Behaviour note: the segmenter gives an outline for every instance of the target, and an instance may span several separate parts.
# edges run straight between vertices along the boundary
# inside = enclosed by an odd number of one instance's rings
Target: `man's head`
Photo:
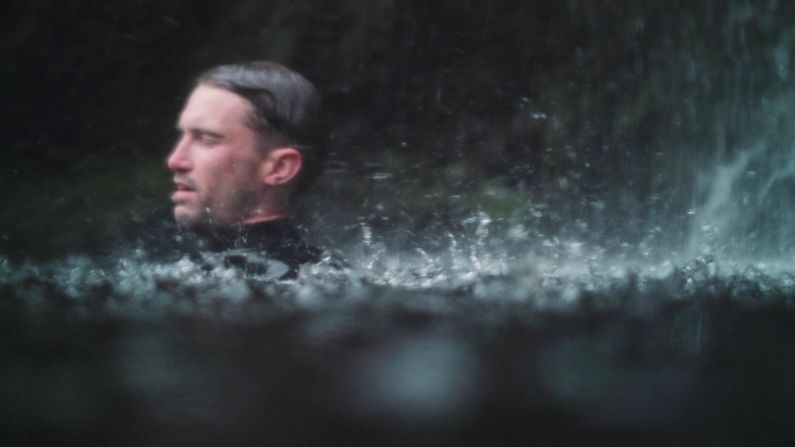
[[[291,213],[295,194],[305,188],[321,171],[323,130],[321,124],[319,95],[313,85],[300,75],[278,64],[267,62],[253,62],[244,64],[219,66],[201,74],[181,113],[177,126],[181,136],[167,159],[167,165],[174,173],[174,182],[177,188],[172,197],[175,218],[179,224],[187,227],[204,226],[222,226],[250,223],[284,217]]]

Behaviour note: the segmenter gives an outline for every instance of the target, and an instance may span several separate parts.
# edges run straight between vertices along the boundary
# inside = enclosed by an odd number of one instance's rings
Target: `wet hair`
[[[238,64],[222,65],[210,69],[200,74],[196,80],[196,85],[209,85],[230,91],[248,100],[253,107],[247,116],[245,124],[261,136],[263,141],[268,142],[279,136],[287,139],[289,143],[300,152],[303,158],[303,164],[294,188],[293,195],[302,191],[316,179],[322,171],[325,158],[325,140],[327,136],[322,115],[320,95],[314,85],[301,75],[279,64],[266,61],[254,61]]]

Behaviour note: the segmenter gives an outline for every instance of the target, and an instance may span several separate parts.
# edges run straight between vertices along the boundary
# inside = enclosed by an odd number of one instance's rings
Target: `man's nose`
[[[189,155],[189,146],[187,138],[181,138],[175,145],[168,157],[167,156],[166,164],[169,169],[173,171],[184,171],[192,169],[192,164]]]

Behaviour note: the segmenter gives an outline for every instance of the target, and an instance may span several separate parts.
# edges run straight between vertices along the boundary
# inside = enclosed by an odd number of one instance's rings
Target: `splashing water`
[[[786,408],[795,396],[786,392],[795,365],[765,363],[788,356],[795,296],[795,275],[788,264],[725,262],[727,250],[708,250],[684,262],[643,257],[628,243],[622,255],[571,237],[538,234],[523,223],[478,212],[462,220],[458,229],[414,234],[421,241],[412,245],[361,222],[354,229],[360,239],[336,247],[318,264],[304,266],[294,281],[273,281],[218,264],[211,268],[186,258],[157,263],[134,251],[122,251],[103,259],[75,255],[51,262],[15,262],[0,257],[1,320],[16,333],[0,345],[0,352],[13,367],[1,373],[0,392],[17,397],[0,415],[80,438],[102,432],[114,440],[144,432],[155,433],[153,444],[166,445],[169,436],[156,432],[155,427],[188,427],[197,439],[219,439],[228,435],[260,440],[304,439],[308,429],[317,440],[330,430],[336,439],[354,439],[365,427],[377,437],[454,436],[510,430],[550,439],[594,433],[672,433],[686,440],[747,419],[745,408]],[[775,437],[782,429],[775,412],[753,410],[765,432]],[[715,196],[703,208],[714,215],[741,211]],[[755,162],[756,152],[722,174],[733,180]],[[747,365],[770,367],[762,383]],[[52,352],[27,367],[30,352]],[[61,401],[65,412],[55,411],[48,403]],[[561,435],[561,421],[576,421]],[[536,414],[528,429],[527,413]],[[746,390],[739,402],[735,390]],[[111,415],[102,408],[118,408]]]
[[[795,253],[792,225],[795,220],[795,196],[792,191],[795,184],[795,149],[793,145],[792,106],[795,93],[791,92],[771,101],[760,113],[766,117],[765,126],[754,134],[756,141],[737,153],[732,159],[720,160],[701,174],[696,197],[697,204],[694,208],[694,216],[687,251],[692,256],[712,254],[736,263],[753,263],[776,264],[786,269]]]
[[[296,281],[273,282],[270,277],[242,272],[220,262],[208,269],[207,258],[200,263],[185,257],[172,262],[154,262],[134,250],[120,252],[102,259],[76,255],[48,263],[25,262],[17,265],[5,258],[0,259],[0,286],[27,305],[40,306],[50,302],[65,302],[121,316],[161,315],[165,312],[224,316],[227,308],[235,316],[235,307],[257,299],[275,300],[285,305],[311,308],[337,302],[357,302],[372,298],[373,292],[389,290],[390,296],[435,293],[444,295],[465,294],[469,299],[523,303],[532,306],[576,306],[582,299],[598,294],[615,303],[609,296],[622,294],[631,286],[638,302],[642,300],[648,284],[665,284],[667,299],[680,300],[704,291],[705,284],[722,283],[720,293],[738,297],[747,285],[738,279],[743,277],[762,293],[785,297],[791,290],[791,268],[775,260],[744,263],[733,258],[727,263],[718,254],[726,251],[707,250],[679,264],[674,258],[654,260],[631,255],[631,246],[625,256],[608,255],[606,250],[574,240],[549,237],[538,240],[520,224],[496,222],[482,211],[462,221],[463,232],[426,235],[434,240],[435,250],[418,246],[408,250],[377,234],[365,223],[360,224],[361,242],[339,247],[328,253],[320,264],[304,266]],[[699,216],[727,214],[739,210],[728,205],[725,183],[747,167],[754,154],[747,154],[735,167],[719,171],[726,177],[712,185],[723,192],[712,196]],[[708,234],[715,240],[722,234],[714,230]],[[703,228],[701,217],[694,225]]]
[[[546,423],[571,417],[581,420],[570,433],[586,433],[590,430],[663,430],[688,436],[724,423],[734,394],[711,382],[727,362],[761,362],[777,345],[769,339],[745,339],[763,324],[770,335],[786,337],[787,318],[767,320],[768,311],[790,316],[795,305],[795,274],[763,266],[726,266],[714,255],[701,255],[680,266],[671,262],[636,264],[608,259],[604,252],[574,240],[548,239],[536,242],[528,231],[479,212],[464,221],[464,231],[435,239],[437,248],[402,251],[363,223],[359,228],[362,242],[338,248],[316,265],[304,266],[296,280],[275,282],[219,265],[211,270],[186,258],[170,262],[153,262],[133,251],[100,260],[77,255],[49,263],[14,263],[0,257],[0,286],[8,327],[44,327],[48,330],[9,338],[3,352],[13,361],[21,361],[12,348],[15,339],[42,349],[62,339],[73,343],[60,348],[67,356],[47,359],[49,367],[24,380],[24,374],[10,369],[0,389],[24,388],[32,396],[1,414],[24,415],[29,424],[60,424],[60,431],[79,435],[112,424],[116,436],[171,424],[188,426],[209,437],[231,427],[238,435],[269,438],[280,435],[262,431],[262,418],[284,428],[310,418],[309,428],[322,431],[326,423],[338,433],[356,433],[364,420],[380,433],[465,433],[469,423],[515,427],[522,408],[540,414],[533,433],[556,436]],[[779,389],[795,370],[784,368],[745,402],[789,402]],[[65,402],[90,428],[73,423],[61,413],[41,410],[50,396]],[[56,369],[81,390],[86,389],[83,377],[93,377],[91,391],[69,393],[48,381]],[[122,395],[137,403],[122,412],[124,423],[98,410]],[[694,406],[707,423],[696,427],[685,409]],[[489,416],[493,402],[509,410],[495,423]],[[753,386],[743,376],[728,379],[730,388]],[[97,369],[91,372],[69,358],[90,359]],[[745,413],[729,411],[728,420],[743,418]],[[771,421],[764,426],[775,432],[780,427]],[[277,409],[264,416],[257,409]]]

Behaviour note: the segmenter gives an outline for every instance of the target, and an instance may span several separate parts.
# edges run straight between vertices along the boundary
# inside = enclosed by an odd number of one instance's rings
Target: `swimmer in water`
[[[299,74],[281,65],[271,62],[258,61],[234,65],[223,65],[207,70],[198,77],[176,124],[179,137],[165,163],[173,175],[174,190],[171,196],[174,220],[179,228],[197,237],[202,250],[212,252],[230,251],[238,254],[224,258],[227,264],[243,264],[250,271],[252,256],[268,260],[256,266],[255,270],[269,270],[270,276],[285,278],[294,277],[301,264],[318,261],[320,251],[302,242],[293,219],[296,200],[321,171],[324,137],[319,94],[314,85]]]

